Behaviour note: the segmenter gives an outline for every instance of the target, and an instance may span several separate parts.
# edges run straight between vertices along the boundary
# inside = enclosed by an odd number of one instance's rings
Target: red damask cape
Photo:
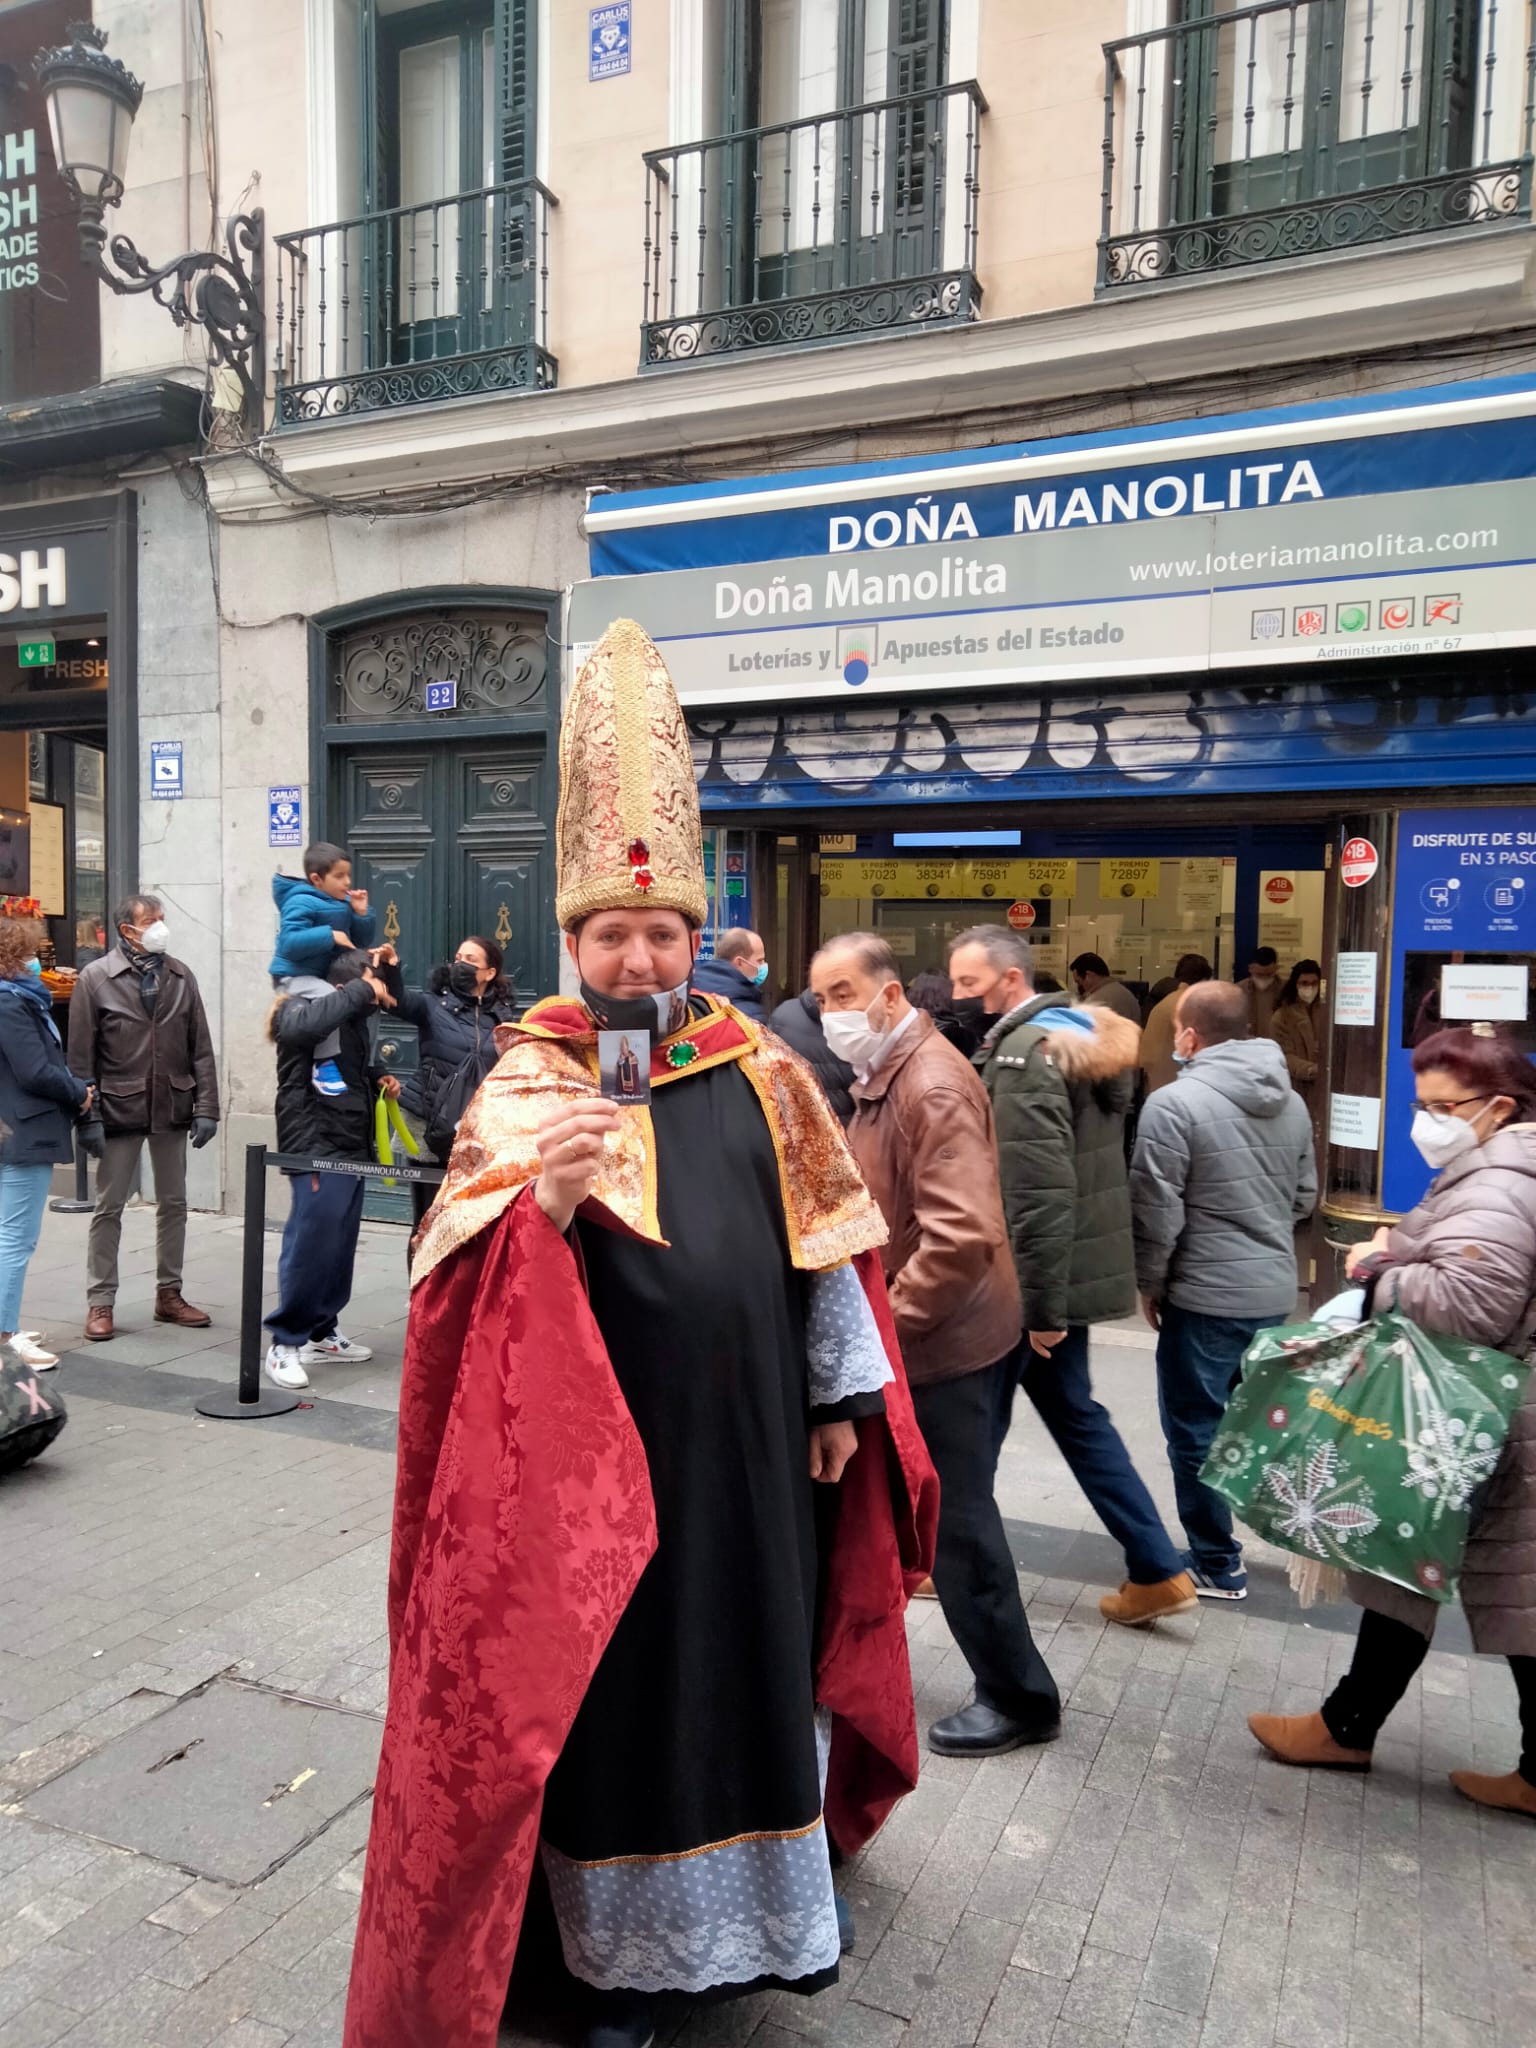
[[[585,1295],[575,1252],[527,1197],[433,1267],[415,1289],[404,1369],[390,1591],[391,1683],[344,2036],[345,2048],[494,2048],[537,1846],[544,1787],[596,1666],[657,1542],[647,1463]],[[816,1697],[835,1717],[825,1815],[831,1837],[846,1854],[863,1845],[917,1780],[919,1751],[903,1617],[906,1601],[932,1565],[938,1486],[914,1418],[875,1252],[856,1259],[895,1373],[883,1416],[859,1423],[860,1449],[846,1470],[818,1658]]]

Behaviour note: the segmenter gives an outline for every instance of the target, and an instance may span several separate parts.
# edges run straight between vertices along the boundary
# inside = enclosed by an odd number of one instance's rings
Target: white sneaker
[[[330,1337],[320,1340],[311,1340],[302,1347],[299,1354],[301,1361],[306,1365],[329,1362],[365,1363],[374,1355],[369,1347],[353,1341],[338,1329]]]
[[[264,1365],[265,1376],[276,1386],[289,1390],[308,1389],[310,1382],[304,1367],[302,1353],[298,1347],[274,1343],[269,1348]]]
[[[37,1370],[50,1370],[56,1368],[59,1362],[58,1356],[45,1348],[37,1341],[41,1333],[35,1332],[17,1331],[9,1341],[10,1347],[21,1362]]]

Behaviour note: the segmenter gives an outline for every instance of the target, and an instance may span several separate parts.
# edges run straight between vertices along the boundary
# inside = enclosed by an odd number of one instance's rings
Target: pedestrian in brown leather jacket
[[[812,962],[810,981],[820,1003],[827,1046],[853,1068],[855,1109],[848,1140],[890,1231],[881,1255],[917,1418],[940,1479],[941,1501],[934,1579],[942,1611],[976,1679],[976,1701],[930,1728],[929,1744],[938,1754],[988,1755],[1053,1737],[1061,1725],[1058,1690],[1032,1638],[1019,1594],[1017,1572],[993,1493],[995,1471],[1016,1371],[1023,1312],[998,1183],[995,1135],[987,1091],[970,1064],[906,998],[897,960],[878,934],[849,934],[832,941]]]
[[[1513,1045],[1464,1028],[1434,1034],[1413,1053],[1418,1093],[1413,1140],[1438,1175],[1416,1210],[1350,1254],[1350,1276],[1371,1288],[1373,1310],[1396,1309],[1426,1329],[1530,1358],[1536,1348],[1536,1067]],[[1530,1376],[1496,1468],[1479,1498],[1462,1567],[1460,1597],[1478,1652],[1507,1656],[1520,1702],[1522,1753],[1516,1770],[1500,1775],[1464,1770],[1451,1772],[1452,1785],[1476,1803],[1536,1816],[1536,1380]],[[1375,1738],[1426,1656],[1441,1607],[1381,1578],[1351,1573],[1350,1595],[1365,1608],[1351,1669],[1317,1714],[1301,1716],[1254,1715],[1249,1724],[1260,1742],[1287,1763],[1366,1771]]]
[[[72,1070],[96,1086],[96,1102],[81,1139],[98,1160],[96,1205],[89,1232],[87,1339],[103,1342],[113,1337],[122,1211],[146,1145],[153,1169],[157,1219],[157,1289],[154,1320],[189,1328],[208,1328],[210,1316],[185,1301],[181,1292],[186,1233],[186,1156],[188,1140],[198,1150],[216,1135],[220,1110],[213,1046],[198,985],[189,968],[166,952],[169,936],[159,898],[141,894],[124,900],[115,913],[116,947],[81,971],[71,997],[68,1056]]]

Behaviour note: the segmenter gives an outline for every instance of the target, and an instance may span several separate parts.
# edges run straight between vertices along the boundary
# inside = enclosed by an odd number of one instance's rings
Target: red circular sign
[[[1341,874],[1344,885],[1351,888],[1361,887],[1373,879],[1379,869],[1380,857],[1376,846],[1368,839],[1357,837],[1345,842],[1341,857]]]
[[[1289,902],[1294,895],[1294,884],[1288,876],[1277,875],[1271,877],[1265,885],[1265,897],[1270,904],[1279,905]]]
[[[1012,904],[1007,912],[1009,925],[1016,930],[1026,930],[1033,926],[1036,920],[1035,906],[1029,901],[1021,900]]]

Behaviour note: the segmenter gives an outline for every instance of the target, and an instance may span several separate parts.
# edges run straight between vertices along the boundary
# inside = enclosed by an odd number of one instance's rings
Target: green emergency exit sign
[[[55,666],[56,662],[56,643],[52,638],[20,643],[19,652],[19,665],[23,667]]]

